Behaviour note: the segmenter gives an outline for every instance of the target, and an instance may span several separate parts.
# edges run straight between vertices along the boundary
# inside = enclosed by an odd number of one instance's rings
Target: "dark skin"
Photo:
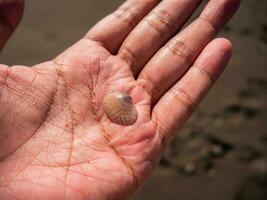
[[[111,200],[126,199],[131,196],[152,172],[157,164],[164,149],[188,119],[222,72],[231,57],[232,44],[224,38],[214,38],[236,11],[239,4],[239,0],[211,0],[196,20],[179,32],[181,28],[200,3],[200,0],[148,0],[144,1],[128,0],[120,8],[97,24],[78,42],[51,61],[29,67],[0,65],[0,199],[84,199]],[[133,125],[123,126],[112,123],[103,112],[102,102],[105,95],[115,90],[131,95],[138,111],[139,117]],[[0,45],[2,48],[22,17],[23,2],[16,0],[0,1],[0,36]]]

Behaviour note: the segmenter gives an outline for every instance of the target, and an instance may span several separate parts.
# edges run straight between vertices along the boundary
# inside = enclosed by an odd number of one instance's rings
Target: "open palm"
[[[213,39],[216,34],[233,14],[238,6],[238,0],[211,0],[198,18],[177,35],[178,31],[191,15],[201,0],[190,0],[165,1],[151,0],[143,1],[129,0],[115,12],[100,22],[88,32],[86,36],[53,60],[32,67],[0,65],[0,199],[127,199],[151,173],[159,160],[161,153],[188,118],[223,70],[230,57],[232,45],[225,39]],[[131,95],[138,111],[138,119],[133,125],[123,126],[112,123],[104,113],[102,104],[104,96],[116,90]],[[4,1],[0,7],[9,7],[9,12],[4,12],[5,24],[1,23],[2,45],[11,33],[10,27],[14,27],[19,20],[20,1],[11,1],[10,5]],[[12,12],[12,5],[17,12]]]

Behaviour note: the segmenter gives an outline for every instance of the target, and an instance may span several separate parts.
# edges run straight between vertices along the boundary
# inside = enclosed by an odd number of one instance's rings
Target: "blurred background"
[[[156,200],[171,199],[194,200],[198,199],[213,200],[267,200],[267,194],[267,53],[267,0],[243,0],[238,13],[220,35],[228,38],[234,43],[234,51],[232,59],[225,73],[188,123],[175,139],[173,143],[167,150],[154,174],[134,196],[132,200],[144,200],[151,199]],[[121,4],[124,0],[47,0],[43,1],[27,0],[24,17],[20,26],[7,45],[0,57],[1,63],[11,65],[18,64],[31,65],[51,59],[82,37],[94,24]]]

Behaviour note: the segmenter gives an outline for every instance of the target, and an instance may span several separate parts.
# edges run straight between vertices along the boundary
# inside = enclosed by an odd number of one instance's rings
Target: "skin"
[[[74,199],[115,200],[126,199],[133,194],[152,172],[166,146],[181,128],[220,75],[230,58],[232,47],[231,43],[223,38],[214,39],[216,35],[238,9],[239,0],[210,0],[198,18],[180,31],[182,27],[200,3],[200,0],[148,0],[144,1],[128,0],[120,8],[97,24],[78,42],[51,61],[29,67],[0,65],[0,199]],[[137,122],[130,126],[122,126],[111,123],[104,113],[102,105],[103,97],[114,90],[130,94],[137,108],[139,116]],[[0,44],[2,48],[21,19],[23,2],[18,0],[0,0]]]

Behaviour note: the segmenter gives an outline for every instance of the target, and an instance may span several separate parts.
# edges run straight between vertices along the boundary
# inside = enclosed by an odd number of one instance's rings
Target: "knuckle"
[[[144,88],[144,89],[149,95],[154,96],[154,93],[157,92],[157,93],[160,92],[160,88],[159,88],[157,83],[156,82],[153,77],[149,76],[146,72],[142,72],[142,74],[140,76],[139,82],[142,88]]]
[[[203,14],[202,15],[197,18],[197,19],[200,23],[201,24],[208,28],[208,31],[209,29],[211,33],[216,34],[218,31],[219,27],[218,27],[213,23],[212,23],[207,15]]]
[[[169,96],[170,94],[176,101],[179,105],[181,105],[189,111],[189,113],[191,113],[195,110],[196,106],[196,104],[195,104],[193,99],[192,98],[186,91],[182,89],[177,87],[178,88],[171,88],[169,92]]]
[[[167,31],[173,32],[175,29],[175,22],[173,18],[168,14],[169,13],[163,10],[158,10],[160,9],[153,11],[146,19],[145,17],[145,22],[151,27],[153,28],[158,32],[162,34],[163,34]]]
[[[200,66],[194,66],[196,67],[192,67],[192,71],[194,69],[198,71],[200,73],[202,73],[200,74],[204,76],[211,82],[209,83],[215,84],[216,81],[210,73],[210,72],[207,71],[204,67]]]
[[[165,149],[168,143],[168,137],[167,139],[168,134],[168,130],[167,129],[158,117],[156,113],[154,113],[152,117],[152,121],[156,124],[157,133],[161,141],[161,146],[162,144],[163,149]]]
[[[134,53],[134,52],[128,45],[124,45],[122,49],[120,50],[119,54],[118,54],[120,58],[128,64],[130,65],[134,65],[134,64],[136,61],[136,57],[137,57]]]
[[[183,41],[176,39],[170,42],[170,43],[166,45],[167,50],[168,50],[173,54],[179,58],[183,59],[186,63],[188,65],[192,64],[194,55],[192,51]]]
[[[113,13],[113,15],[116,19],[117,18],[122,21],[131,26],[137,25],[136,24],[138,20],[136,16],[137,16],[135,12],[131,7],[127,5],[124,5],[120,7]]]

